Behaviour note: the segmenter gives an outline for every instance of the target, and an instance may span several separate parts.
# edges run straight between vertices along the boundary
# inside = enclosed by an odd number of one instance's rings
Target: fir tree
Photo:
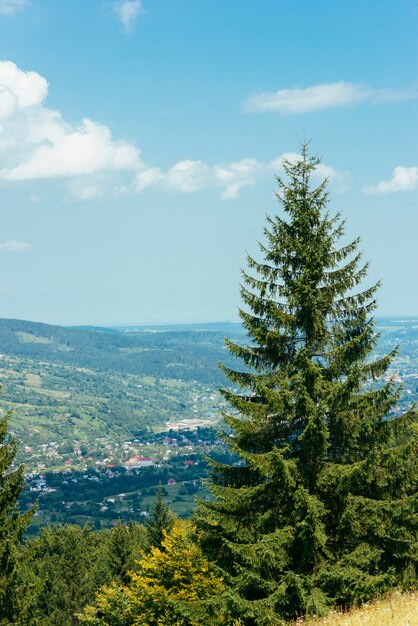
[[[16,596],[18,557],[18,550],[23,536],[33,516],[33,510],[20,514],[18,506],[18,497],[24,485],[23,465],[16,469],[11,468],[16,455],[16,442],[14,438],[10,438],[8,432],[8,421],[11,414],[7,413],[0,420],[0,624],[13,622],[19,610],[19,600]]]
[[[94,598],[94,594],[99,585],[98,570],[105,555],[101,545],[103,541],[101,534],[93,531],[88,524],[83,527],[73,524],[64,525],[44,526],[39,536],[31,539],[26,543],[23,555],[26,562],[26,583],[33,586],[30,610],[27,618],[16,623],[29,626],[42,624],[42,626],[74,626],[80,623],[74,613]]]
[[[130,579],[130,571],[135,568],[135,560],[140,549],[144,548],[148,541],[148,534],[143,525],[135,522],[131,522],[127,525],[121,524],[111,529],[109,534],[105,562],[106,573],[110,580],[118,583],[127,584]]]
[[[248,256],[248,271],[243,272],[242,300],[245,306],[239,312],[249,340],[246,347],[227,341],[228,350],[245,364],[241,371],[222,368],[239,394],[229,387],[222,392],[234,410],[223,417],[233,433],[224,439],[242,461],[237,467],[212,461],[209,486],[215,499],[201,503],[197,519],[204,532],[203,545],[208,555],[217,562],[229,586],[228,602],[231,614],[242,618],[246,626],[274,624],[307,612],[322,613],[330,604],[346,604],[367,599],[397,584],[416,581],[417,549],[417,417],[414,407],[396,420],[390,412],[401,391],[392,381],[381,381],[396,351],[374,361],[370,355],[378,340],[372,315],[377,286],[361,288],[368,269],[357,250],[359,239],[341,245],[344,224],[339,215],[329,216],[327,181],[313,187],[311,177],[321,160],[308,155],[307,145],[303,145],[301,161],[284,163],[286,181],[279,179],[278,199],[285,214],[267,218],[261,261]]]
[[[161,484],[156,491],[156,496],[154,504],[152,508],[150,517],[146,520],[146,530],[150,547],[151,546],[156,547],[161,547],[165,532],[169,532],[173,525],[173,516],[168,507],[164,504],[163,497],[163,489]]]

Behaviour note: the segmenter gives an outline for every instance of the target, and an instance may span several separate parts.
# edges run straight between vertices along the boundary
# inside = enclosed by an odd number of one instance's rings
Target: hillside
[[[374,603],[370,603],[360,608],[346,613],[334,611],[322,619],[313,619],[305,621],[297,621],[294,626],[363,626],[365,623],[368,626],[418,626],[418,594],[414,593],[408,594],[394,593]]]
[[[12,319],[0,319],[0,350],[3,355],[25,357],[103,371],[109,371],[121,374],[136,374],[220,385],[225,384],[225,378],[215,365],[221,360],[229,365],[234,361],[224,348],[224,336],[237,337],[243,334],[239,325],[235,324],[168,327],[150,328],[130,327],[122,329],[72,328]]]
[[[151,430],[166,428],[166,423],[199,417],[203,420],[217,421],[222,401],[214,386],[203,385],[195,381],[187,381],[170,378],[165,379],[148,376],[99,371],[58,362],[29,359],[25,357],[3,356],[0,360],[0,378],[2,385],[0,408],[13,411],[9,425],[20,441],[19,459],[25,461],[28,469],[32,466],[31,457],[52,467],[59,464],[52,458],[41,459],[47,443],[54,442],[62,453],[72,452],[76,442],[90,450],[97,447],[96,439],[106,439],[111,442],[121,442]]]

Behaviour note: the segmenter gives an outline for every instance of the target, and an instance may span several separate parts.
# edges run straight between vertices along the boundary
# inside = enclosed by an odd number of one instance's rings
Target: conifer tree
[[[146,525],[146,530],[150,546],[161,547],[165,532],[169,532],[171,530],[174,521],[173,516],[168,507],[164,504],[163,497],[163,489],[161,484],[156,491],[156,496],[154,504],[152,508],[150,517],[147,518]]]
[[[136,522],[130,522],[128,525],[120,524],[110,530],[107,542],[107,546],[105,564],[106,573],[110,580],[119,583],[126,584],[130,581],[130,576],[129,572],[134,569],[136,556],[139,550],[143,548],[148,542],[148,534],[143,525]]]
[[[18,549],[23,536],[33,516],[33,510],[20,514],[18,506],[18,498],[24,484],[23,466],[13,470],[12,465],[16,455],[16,442],[14,438],[10,438],[8,432],[8,421],[11,414],[7,413],[0,419],[0,624],[12,622],[15,620],[19,604],[15,591],[17,579]]]
[[[248,255],[248,270],[243,272],[241,295],[244,306],[239,312],[249,341],[245,346],[227,341],[228,350],[244,364],[236,370],[222,367],[233,386],[221,392],[233,408],[224,418],[233,434],[224,437],[241,462],[232,466],[212,461],[209,486],[215,499],[200,504],[197,521],[204,534],[203,545],[207,555],[217,563],[229,586],[228,603],[230,613],[241,618],[246,626],[274,624],[307,612],[321,613],[331,604],[343,605],[367,599],[399,583],[416,582],[417,550],[417,414],[413,407],[401,417],[393,417],[390,412],[401,391],[391,380],[384,382],[382,378],[397,350],[373,360],[370,355],[378,339],[372,314],[378,285],[362,288],[367,269],[357,249],[359,240],[341,244],[345,221],[328,213],[327,180],[315,187],[310,179],[321,161],[308,155],[308,144],[304,144],[300,161],[283,163],[287,180],[278,179],[278,198],[284,212],[267,220],[261,261]]]
[[[23,556],[26,562],[27,585],[35,582],[30,607],[27,619],[16,622],[30,626],[75,626],[80,623],[74,613],[92,600],[99,585],[98,572],[104,555],[101,544],[103,540],[101,535],[93,530],[87,524],[83,527],[73,524],[43,526],[39,536],[31,539],[26,543]]]

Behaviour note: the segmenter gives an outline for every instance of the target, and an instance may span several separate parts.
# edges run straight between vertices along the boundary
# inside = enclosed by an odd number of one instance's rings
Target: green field
[[[2,383],[0,406],[4,411],[11,410],[10,428],[19,440],[19,460],[24,460],[29,470],[41,456],[47,468],[60,468],[60,457],[55,455],[47,456],[40,446],[58,441],[58,453],[62,455],[73,450],[74,442],[93,453],[99,438],[121,442],[144,432],[164,429],[167,422],[175,422],[185,418],[198,418],[217,420],[223,402],[214,387],[195,382],[111,372],[100,372],[61,363],[54,363],[21,357],[3,357],[0,361],[0,379]]]

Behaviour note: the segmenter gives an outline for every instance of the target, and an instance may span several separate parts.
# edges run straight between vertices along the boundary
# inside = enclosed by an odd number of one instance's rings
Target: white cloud
[[[106,185],[102,183],[103,184],[88,181],[78,180],[74,180],[70,186],[71,194],[76,199],[85,201],[88,200],[93,200],[101,198],[104,196],[106,189]]]
[[[418,97],[418,89],[397,90],[393,89],[374,89],[364,85],[341,81],[336,83],[327,83],[305,88],[283,89],[276,92],[255,94],[246,101],[245,108],[247,112],[259,112],[274,111],[284,114],[295,114],[353,104],[366,101],[373,102],[388,102],[414,99]]]
[[[76,128],[65,129],[61,117],[55,119],[50,121],[50,125],[43,129],[43,138],[47,140],[48,134],[52,137],[52,142],[39,142],[34,148],[28,158],[14,167],[1,171],[0,175],[6,180],[21,180],[63,177],[70,177],[93,173],[107,169],[114,170],[135,169],[138,164],[138,152],[134,147],[123,141],[113,141],[109,129],[88,119],[84,119]]]
[[[111,171],[137,169],[140,163],[139,152],[134,145],[125,141],[113,140],[110,130],[105,126],[84,118],[76,127],[64,121],[60,113],[43,106],[48,92],[48,82],[36,72],[24,72],[13,63],[6,61],[0,64],[0,179],[14,181],[80,176],[107,170]]]
[[[147,188],[155,186],[164,180],[164,176],[160,169],[156,168],[148,168],[142,170],[137,174],[135,182],[135,186],[138,191],[142,191]]]
[[[264,170],[264,166],[253,159],[248,159],[235,163],[216,165],[208,165],[201,161],[184,160],[177,163],[165,172],[157,168],[144,169],[136,175],[136,187],[138,191],[153,187],[185,193],[190,193],[213,187],[220,189],[221,197],[225,199],[235,198],[243,187],[255,184],[257,176]]]
[[[33,71],[25,72],[21,70],[13,63],[9,61],[0,61],[0,120],[6,120],[20,112],[24,111],[31,107],[41,104],[46,97],[48,92],[48,84],[45,78]]]
[[[183,160],[173,166],[164,176],[164,181],[166,185],[181,192],[188,193],[193,192],[206,187],[211,175],[209,166],[201,161]]]
[[[124,27],[125,31],[130,31],[133,27],[134,23],[136,20],[142,9],[142,4],[141,0],[125,0],[120,2],[114,6],[114,10],[119,19]]]
[[[246,187],[255,185],[261,179],[271,177],[274,172],[283,172],[283,160],[295,161],[301,158],[297,153],[284,153],[266,164],[253,158],[249,158],[236,162],[212,165],[208,165],[201,161],[182,160],[165,172],[157,168],[144,168],[137,174],[135,184],[137,190],[142,191],[147,188],[155,187],[187,193],[199,191],[210,188],[218,188],[222,199],[229,200],[237,198],[241,190]],[[339,188],[346,188],[346,175],[338,172],[329,166],[322,163],[316,171],[315,175],[320,178],[328,177],[331,181],[336,182]]]
[[[108,127],[86,118],[75,124],[68,123],[58,111],[48,108],[45,103],[48,93],[48,84],[45,78],[35,72],[25,72],[9,61],[0,62],[0,180],[14,182],[55,179],[67,179],[70,196],[80,200],[92,200],[106,196],[139,193],[146,189],[155,189],[183,193],[191,193],[212,188],[217,189],[223,199],[230,200],[238,196],[242,189],[252,186],[264,178],[271,177],[273,172],[282,172],[282,158],[299,159],[299,155],[292,153],[283,154],[268,162],[261,162],[252,157],[228,163],[208,164],[201,160],[182,159],[166,170],[148,166],[140,157],[140,150],[131,142],[114,139]],[[321,164],[317,172],[321,177],[327,176],[341,188],[346,184],[344,176],[325,164]]]
[[[219,166],[215,166],[214,170],[217,186],[222,187],[221,198],[230,200],[237,198],[242,188],[255,185],[256,180],[268,173],[272,169],[272,164],[263,164],[252,158],[241,160],[241,161]]]
[[[13,14],[21,10],[27,6],[27,0],[0,0],[0,14],[4,14],[9,15]]]
[[[13,240],[11,240],[0,244],[0,253],[17,253],[26,252],[32,250],[33,246],[27,243]]]
[[[418,167],[410,167],[396,166],[393,171],[391,180],[383,181],[374,186],[364,187],[363,192],[369,195],[382,195],[395,193],[403,191],[412,191],[418,188]]]

